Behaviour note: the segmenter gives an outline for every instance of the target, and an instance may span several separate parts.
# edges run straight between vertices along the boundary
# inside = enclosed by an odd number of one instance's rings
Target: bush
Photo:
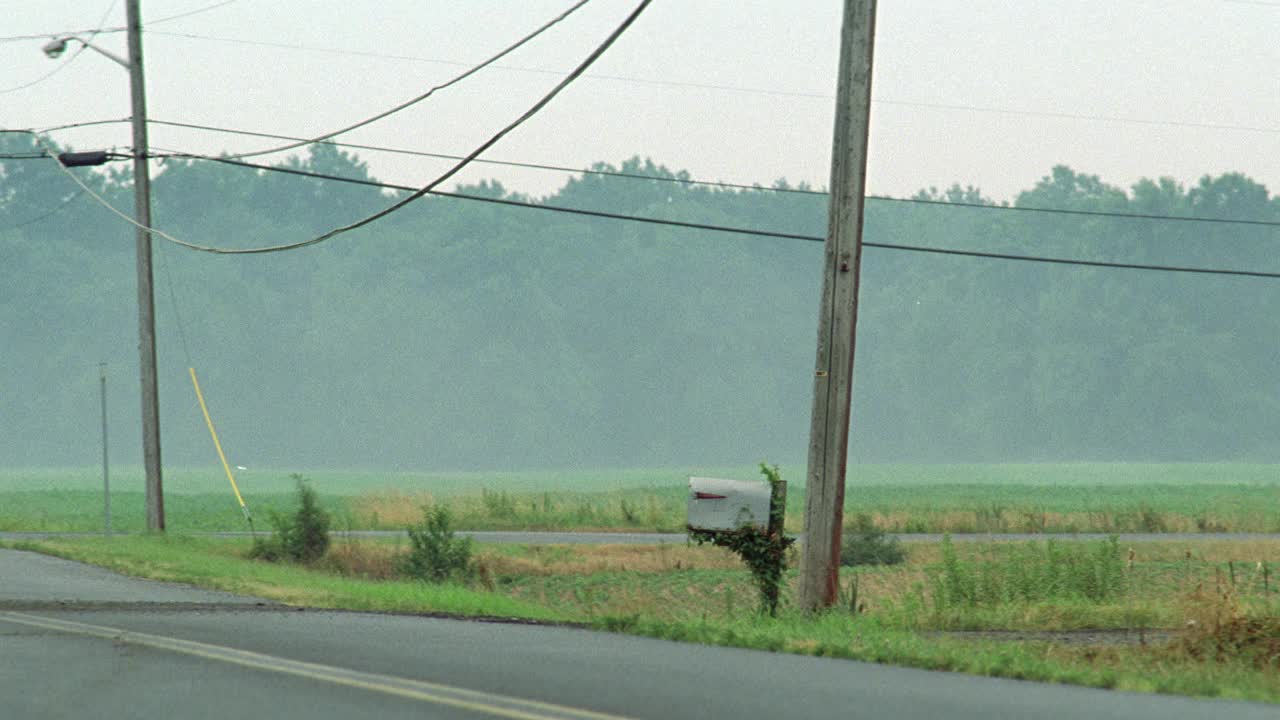
[[[840,561],[842,566],[877,565],[896,565],[905,561],[905,551],[901,546],[897,538],[886,534],[883,530],[874,525],[870,516],[860,512],[855,518],[853,532],[843,534]]]
[[[472,539],[456,537],[451,527],[451,515],[445,506],[424,509],[424,518],[418,526],[407,529],[411,545],[411,550],[397,561],[397,569],[400,574],[412,578],[429,582],[443,582],[451,580],[467,581],[474,577],[475,569],[471,561]]]
[[[274,530],[272,536],[267,540],[255,539],[248,557],[275,562],[286,560],[310,564],[323,557],[328,550],[331,519],[328,513],[319,507],[317,493],[307,484],[307,480],[297,473],[291,476],[297,484],[298,508],[292,516],[274,512],[270,515]]]

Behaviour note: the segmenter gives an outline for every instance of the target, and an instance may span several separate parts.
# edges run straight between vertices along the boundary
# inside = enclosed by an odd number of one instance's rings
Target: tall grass
[[[1081,600],[1102,603],[1124,595],[1126,587],[1124,562],[1117,537],[1104,540],[1088,543],[1054,541],[1017,543],[992,548],[986,557],[960,559],[949,536],[941,544],[942,561],[926,568],[930,590],[929,600],[935,612],[942,613],[958,607],[998,606],[1014,603],[1032,603],[1053,600]]]

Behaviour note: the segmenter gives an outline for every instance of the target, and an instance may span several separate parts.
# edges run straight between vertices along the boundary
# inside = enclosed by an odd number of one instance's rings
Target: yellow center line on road
[[[156,635],[8,611],[0,611],[0,620],[17,624],[76,635],[87,636],[188,655],[250,668],[339,685],[516,720],[630,720],[624,717],[423,681],[351,670],[337,667],[288,659],[234,648]]]

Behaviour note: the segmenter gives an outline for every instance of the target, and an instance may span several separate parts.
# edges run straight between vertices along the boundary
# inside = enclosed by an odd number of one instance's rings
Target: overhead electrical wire
[[[508,200],[435,190],[426,194],[443,197],[478,201],[515,207],[546,210],[602,218],[695,229],[725,232],[783,239],[810,241],[823,241],[821,237],[792,233],[740,228],[630,215]],[[178,152],[168,152],[151,157],[167,157],[208,161],[253,169],[378,188],[413,192],[417,187],[317,173],[298,169],[245,162],[227,157],[207,156]]]
[[[150,34],[165,36],[225,43],[361,57],[407,61],[466,67],[470,63],[417,56],[324,47],[316,46],[203,35],[194,33],[166,31],[154,31]],[[655,85],[736,91],[746,93],[834,100],[834,95],[829,93],[778,90],[637,77],[600,74],[587,74],[585,78]],[[546,68],[534,68],[506,65],[493,65],[494,68],[508,71],[552,75],[565,75],[565,70]]]
[[[1265,227],[1280,227],[1280,221],[1212,217],[1193,215],[1176,215],[1038,207],[1034,206],[1004,205],[929,199],[912,197],[906,198],[881,195],[866,195],[867,201],[944,206],[993,211],[1008,211],[1156,221],[1238,225]],[[688,178],[668,177],[542,164],[476,158],[471,162],[563,172],[700,186],[709,186],[730,189],[826,196],[827,192],[798,188],[781,188],[752,184],[699,180]],[[444,159],[461,160],[462,156],[335,141],[324,141],[334,146]],[[251,136],[261,136],[280,139],[293,139],[289,136],[232,129],[206,125],[160,120],[149,121],[161,125],[206,130]],[[217,161],[240,156],[212,156],[175,151],[167,156]],[[47,153],[20,156],[14,155],[7,159],[31,159],[48,157]],[[81,123],[59,127],[76,127],[82,125],[122,121],[105,120],[94,123]],[[276,169],[271,166],[246,164],[261,169]],[[409,189],[404,186],[386,185],[389,189]],[[26,131],[0,130],[0,132],[22,132]]]
[[[307,140],[255,151],[234,155],[240,158],[253,157],[276,153],[324,141],[328,139],[368,125],[408,108],[431,97],[436,91],[444,89],[456,84],[477,73],[536,38],[544,32],[562,21],[587,4],[591,0],[579,0],[575,4],[531,32],[479,64],[443,83],[430,88],[425,92],[409,100],[384,111],[337,130]]]
[[[538,210],[735,234],[798,240],[817,243],[826,241],[822,236],[767,231],[745,228],[677,221],[499,199],[433,190],[415,190],[410,187],[245,162],[226,157],[203,156],[186,153],[169,153],[161,157],[178,157],[205,160],[259,170],[394,190],[413,191],[416,200],[426,194]],[[886,243],[863,242],[864,247],[922,253],[1075,266],[1211,275],[1280,279],[1280,273],[1258,271],[1098,261],[1041,256],[1034,256]],[[109,210],[131,223],[180,246],[222,254],[247,254],[243,251],[206,247],[184,242],[153,228],[146,228],[114,207],[80,180],[51,153],[52,159],[81,189]],[[263,249],[253,249],[248,252],[263,252]],[[38,143],[44,142],[32,133]]]
[[[1199,216],[1186,216],[1128,212],[1101,211],[1009,205],[997,205],[969,202],[955,202],[944,200],[934,200],[919,198],[902,198],[885,196],[869,195],[868,200],[954,207],[962,207],[982,210],[1024,212],[1114,218],[1150,220],[1168,222],[1184,222],[1218,224],[1245,225],[1267,227],[1280,227],[1280,221],[1275,221]]]
[[[207,6],[192,10],[168,16],[146,20],[148,26],[172,21],[204,13],[213,10],[238,2],[238,0],[223,0],[222,2],[218,2]]]
[[[38,129],[32,131],[42,134],[50,132],[77,128],[110,124],[126,123],[131,121],[131,117],[116,119],[104,119],[88,121],[82,121],[50,126]]]
[[[79,47],[68,57],[63,61],[59,63],[51,70],[43,75],[23,84],[6,88],[0,90],[0,94],[7,94],[28,88],[40,83],[52,77],[75,61],[88,47],[87,41],[82,41]],[[97,25],[101,26],[114,9],[119,0],[113,0]],[[88,32],[90,41],[98,35],[106,31],[106,29],[100,28]],[[51,36],[40,36],[40,39]]]
[[[783,188],[727,182],[707,181],[673,177],[659,177],[635,173],[578,168],[556,165],[477,158],[473,162],[478,163],[552,171],[676,183],[690,185],[712,186],[730,189],[753,190],[826,196],[827,192],[798,188]],[[340,147],[413,156],[453,160],[461,160],[464,156],[356,143],[326,140],[325,143]],[[293,140],[302,139],[291,136],[240,130],[214,126],[183,122],[149,119],[149,124],[211,131],[239,135]]]
[[[88,34],[98,35],[99,34],[108,34],[127,31],[127,27],[101,27],[59,32],[18,35],[0,37],[0,42],[10,42],[48,39],[54,37]]]
[[[72,36],[88,34],[92,36],[125,32],[129,29],[125,26],[101,27],[101,21],[98,27],[66,31],[6,36],[0,38],[0,43],[33,40],[41,40],[54,37]],[[199,14],[225,6],[240,1],[238,0],[222,0],[224,1],[209,6],[173,15],[147,20],[146,25],[159,24]],[[103,23],[114,7],[114,2],[112,6],[102,19]],[[175,33],[162,33],[166,34],[177,34]]]
[[[170,242],[194,250],[218,254],[259,254],[286,251],[314,245],[373,222],[394,212],[429,193],[465,167],[474,159],[495,144],[511,131],[535,115],[575,80],[614,44],[650,4],[652,0],[641,0],[630,14],[584,59],[572,73],[564,78],[518,118],[504,127],[450,169],[428,184],[389,206],[358,221],[339,227],[307,240],[286,244],[253,248],[231,249],[199,245],[180,240],[166,233],[144,225],[117,209],[92,190],[70,171],[36,133],[25,130],[49,153],[62,171],[101,204],[130,223]]]
[[[962,111],[994,114],[1128,124],[1278,134],[1280,127],[1271,127],[1149,118],[1135,118],[1105,115],[975,105],[873,98],[872,104]],[[150,34],[208,41],[355,56],[459,66],[468,66],[465,62],[415,56],[331,48],[326,47],[203,35],[192,33],[153,31]],[[682,87],[784,97],[798,97],[833,101],[836,97],[831,93],[797,91],[617,75],[589,74],[585,78],[661,86]],[[493,65],[494,69],[538,74],[563,75],[564,71],[548,68],[534,68],[505,65]]]
[[[1067,209],[948,201],[919,198],[906,198],[878,195],[868,195],[867,200],[970,208],[986,210],[998,210],[1166,221],[1251,225],[1269,227],[1280,227],[1280,221],[1274,221],[1198,216],[1180,216],[1160,214]],[[722,188],[826,196],[828,192],[798,188],[781,188],[752,184],[701,180],[579,168],[565,166],[500,160],[476,159],[475,163],[481,163],[562,172],[576,173],[690,185],[718,187]],[[336,141],[326,141],[333,146],[415,156],[458,160],[463,156]],[[241,130],[209,125],[161,120],[149,120],[152,124],[218,132],[237,135],[292,139],[290,136]],[[234,158],[243,156],[230,155]]]
[[[979,258],[1107,268],[1280,279],[1280,273],[1181,266],[1096,261],[1040,256],[1034,256],[886,243],[864,242],[862,246],[883,249]],[[536,210],[725,233],[820,243],[825,242],[825,238],[821,236],[701,223],[696,223],[583,209],[432,190],[429,195]],[[244,162],[227,157],[205,156],[187,153],[170,152],[160,156],[201,160],[258,170],[385,189],[409,191],[415,189],[410,186],[317,173],[298,169]]]
[[[76,200],[84,195],[84,191],[81,190],[66,198],[56,206],[44,213],[7,226],[0,227],[0,232],[5,232],[21,228],[41,221],[58,214],[65,210]]]

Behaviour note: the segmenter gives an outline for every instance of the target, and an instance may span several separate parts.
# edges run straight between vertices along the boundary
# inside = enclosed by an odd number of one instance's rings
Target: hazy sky
[[[888,0],[879,4],[869,185],[873,193],[904,195],[928,185],[974,184],[998,199],[1010,198],[1062,162],[1125,187],[1140,177],[1170,176],[1189,184],[1202,175],[1241,170],[1277,192],[1280,182],[1280,2],[1205,0],[1036,0],[1032,2]],[[841,0],[656,0],[634,27],[577,83],[485,157],[579,167],[641,154],[704,179],[769,183],[776,179],[827,183]],[[304,136],[330,131],[403,101],[456,74],[570,6],[571,0],[383,0],[361,3],[320,0],[239,0],[202,13],[154,25],[144,39],[150,117]],[[628,13],[635,0],[594,0],[574,16],[500,64],[423,103],[346,137],[349,141],[464,154],[535,101],[576,63]],[[27,88],[0,94],[0,127],[32,127],[129,116],[128,75],[105,58],[87,51],[54,75]],[[0,36],[66,31],[124,24],[123,0],[0,0]],[[0,43],[0,91],[30,82],[59,66],[41,53],[42,39]],[[272,144],[249,138],[153,127],[152,147],[208,153],[247,151]],[[408,184],[423,184],[446,166],[437,161],[361,152],[379,179]],[[478,165],[463,180],[497,177],[514,189],[543,194],[564,181],[560,175]],[[131,144],[128,124],[55,132],[57,141],[83,149]],[[143,0],[143,23],[217,4],[216,0]],[[124,55],[124,34],[97,37],[100,46]]]

